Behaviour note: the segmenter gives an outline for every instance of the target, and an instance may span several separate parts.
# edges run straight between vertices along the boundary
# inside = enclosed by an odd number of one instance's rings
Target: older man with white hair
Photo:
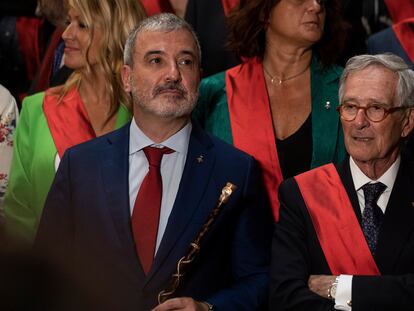
[[[350,157],[339,165],[329,164],[297,176],[284,182],[280,188],[281,210],[280,222],[276,226],[273,240],[271,282],[271,310],[364,310],[414,310],[414,165],[400,154],[402,142],[414,128],[414,74],[400,57],[388,54],[377,55],[362,55],[351,58],[346,65],[340,84],[340,104],[338,108],[343,128],[346,147]]]

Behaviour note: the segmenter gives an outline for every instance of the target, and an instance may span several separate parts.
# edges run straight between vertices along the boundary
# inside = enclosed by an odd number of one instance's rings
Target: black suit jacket
[[[202,52],[202,60],[203,78],[225,70],[236,65],[240,62],[232,52],[226,47],[226,43],[228,32],[226,24],[226,18],[221,0],[188,0],[186,11],[185,20],[192,25],[199,39]]]
[[[354,276],[352,286],[352,311],[387,310],[413,310],[414,302],[414,171],[412,163],[402,159],[401,165],[386,210],[384,221],[379,235],[376,253],[374,259],[382,276]],[[332,275],[328,266],[308,212],[297,184],[293,178],[287,180],[282,183],[279,194],[281,203],[280,220],[276,226],[273,239],[271,273],[271,296],[270,300],[271,310],[334,310],[334,303],[310,291],[307,284],[309,276],[321,274]],[[349,159],[336,167],[349,197],[357,217],[361,222],[361,214],[356,192],[354,188],[349,166]],[[316,195],[323,195],[324,188]]]

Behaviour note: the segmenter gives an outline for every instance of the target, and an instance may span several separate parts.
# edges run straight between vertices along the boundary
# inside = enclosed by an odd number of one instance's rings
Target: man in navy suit
[[[126,44],[122,76],[126,90],[130,92],[133,100],[133,119],[131,124],[107,135],[68,150],[63,158],[45,206],[35,243],[35,247],[64,269],[76,283],[78,293],[66,308],[97,310],[238,310],[265,310],[267,301],[268,275],[271,233],[273,221],[256,163],[253,158],[207,134],[196,124],[191,122],[191,112],[197,100],[197,92],[200,79],[200,47],[190,25],[172,14],[162,14],[145,19],[131,34]],[[207,221],[227,181],[237,187],[224,204],[199,245],[199,253],[186,271],[173,298],[157,306],[157,294],[169,286],[171,275],[176,272],[178,260],[185,255]],[[149,175],[147,146],[168,150],[162,157],[160,168],[162,192],[155,232],[153,250],[148,262],[148,247],[143,245],[141,232],[151,227],[149,206],[157,200],[150,190],[141,191]]]
[[[274,232],[271,269],[271,293],[270,303],[272,310],[345,310],[362,311],[413,310],[414,298],[414,165],[400,154],[401,144],[414,127],[414,73],[401,58],[393,55],[380,54],[355,56],[349,60],[341,78],[339,93],[340,102],[339,111],[344,132],[344,141],[350,157],[338,166],[329,164],[287,180],[281,185],[279,193],[281,203],[280,218]]]

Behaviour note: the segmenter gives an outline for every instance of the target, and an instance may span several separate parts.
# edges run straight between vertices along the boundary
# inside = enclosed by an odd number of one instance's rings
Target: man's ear
[[[127,65],[123,65],[121,69],[121,76],[124,88],[124,89],[126,92],[130,92],[131,90],[131,77],[132,71],[131,67]]]
[[[409,108],[404,123],[402,130],[401,137],[407,137],[412,131],[414,127],[414,108]]]

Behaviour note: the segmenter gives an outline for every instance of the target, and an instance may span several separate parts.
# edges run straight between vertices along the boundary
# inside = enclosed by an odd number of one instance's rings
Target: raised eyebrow
[[[371,98],[367,100],[369,101],[368,106],[373,105],[388,106],[388,104],[384,102],[378,100],[378,99]],[[359,100],[357,98],[351,97],[347,97],[349,98],[344,98],[342,102],[345,103],[350,103],[354,104],[359,105]]]
[[[345,103],[351,102],[352,103],[357,102],[357,99],[352,97],[346,97],[344,98],[343,98],[342,102]]]
[[[154,55],[164,54],[164,52],[160,50],[151,50],[146,52],[144,57],[146,58],[151,56]]]
[[[180,55],[188,55],[194,58],[196,58],[196,54],[191,50],[184,50],[180,52]]]

